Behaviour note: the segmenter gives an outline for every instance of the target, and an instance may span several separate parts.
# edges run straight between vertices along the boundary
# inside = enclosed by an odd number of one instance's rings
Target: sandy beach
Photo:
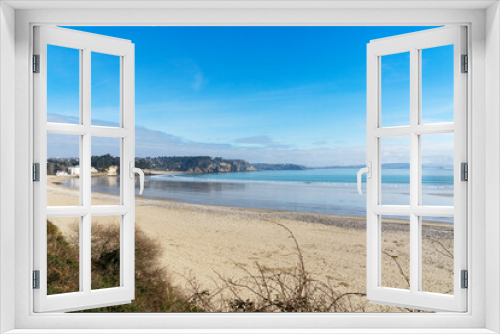
[[[172,283],[187,295],[191,289],[189,281],[195,280],[202,289],[216,292],[221,277],[235,281],[248,277],[248,273],[258,274],[257,263],[263,268],[286,271],[296,268],[298,261],[296,246],[285,226],[293,233],[303,254],[305,268],[312,278],[327,282],[339,292],[366,292],[366,235],[365,218],[224,207],[182,203],[170,201],[136,198],[136,225],[149,236],[159,241],[163,247],[162,265],[167,268]],[[423,266],[422,285],[426,291],[449,293],[453,275],[453,260],[446,251],[452,254],[453,240],[449,224],[432,223],[424,228],[422,259]],[[407,222],[394,220],[385,222],[382,231],[383,246],[382,265],[383,270],[382,283],[392,287],[408,288],[408,283],[404,276],[409,274],[409,235]],[[48,176],[48,205],[74,205],[79,192],[59,186],[57,182],[61,178]],[[405,310],[394,307],[371,304],[363,297],[353,302],[365,304],[365,312],[396,312]],[[92,201],[93,205],[116,204],[116,196],[95,193]],[[53,222],[67,235],[74,233],[72,228],[62,220],[53,218]],[[401,266],[403,274],[396,263]]]

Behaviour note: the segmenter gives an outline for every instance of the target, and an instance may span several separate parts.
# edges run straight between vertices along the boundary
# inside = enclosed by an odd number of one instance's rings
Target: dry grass
[[[266,268],[256,262],[256,274],[241,266],[237,267],[246,274],[243,278],[236,281],[216,273],[219,279],[216,292],[201,289],[194,279],[188,279],[188,283],[191,289],[190,301],[209,312],[364,312],[367,301],[363,298],[367,295],[362,292],[338,292],[331,283],[312,278],[306,268],[302,251],[297,240],[291,230],[283,224],[273,223],[284,229],[294,244],[297,257],[296,267],[289,270]]]
[[[179,293],[170,285],[166,270],[158,265],[162,251],[158,242],[146,236],[139,228],[135,232],[136,279],[135,286],[136,290],[135,299],[129,304],[87,310],[84,312],[196,312],[200,310],[197,306],[191,303]],[[47,220],[48,242],[48,294],[53,294],[78,291],[79,287],[78,241],[76,237],[66,239],[55,225]],[[119,286],[119,238],[120,234],[119,227],[100,225],[92,228],[92,289]]]
[[[48,270],[47,275],[47,295],[79,291],[79,259],[78,248],[73,245],[66,239],[55,225],[48,221],[47,222],[47,266]]]
[[[364,291],[340,291],[328,280],[314,277],[308,272],[302,251],[298,241],[290,229],[281,223],[273,222],[285,232],[293,246],[296,262],[292,268],[284,269],[267,268],[256,262],[253,270],[237,264],[234,265],[244,274],[235,280],[215,272],[214,283],[216,288],[210,291],[201,286],[195,279],[185,277],[189,288],[182,293],[171,285],[166,269],[161,265],[162,249],[161,244],[136,227],[136,243],[135,247],[136,261],[136,299],[129,304],[89,310],[84,312],[365,312],[369,304]],[[78,291],[79,268],[78,263],[78,241],[76,237],[66,239],[55,225],[47,221],[48,235],[48,290],[50,294]],[[119,286],[120,257],[119,226],[113,225],[99,224],[92,227],[92,289],[98,289]],[[434,234],[428,238],[432,244],[434,252],[445,259],[453,260],[453,251],[448,237],[444,237]],[[384,252],[387,259],[397,268],[401,279],[409,287],[409,273],[405,271],[398,256]],[[412,309],[401,309],[407,312],[416,312]]]

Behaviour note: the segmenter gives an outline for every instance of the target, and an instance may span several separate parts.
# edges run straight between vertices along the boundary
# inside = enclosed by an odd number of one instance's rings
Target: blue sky
[[[364,163],[366,151],[366,45],[371,40],[426,29],[427,27],[79,27],[71,27],[79,30],[132,40],[136,49],[136,156],[181,155],[205,155],[244,159],[253,162],[288,162],[314,166]],[[78,51],[50,47],[48,59],[48,103],[49,121],[78,122]],[[449,58],[452,46],[423,51],[422,55],[423,95],[422,105],[424,122],[453,121],[453,76]],[[119,89],[119,60],[115,56],[92,54],[92,123],[110,125],[118,123]],[[408,54],[383,57],[382,98],[383,126],[405,125],[409,118],[409,87]],[[450,162],[449,143],[442,143],[432,152],[422,154],[434,163],[437,158]],[[387,158],[395,163],[406,159],[403,141],[393,144],[394,154]],[[69,155],[61,143],[49,143],[49,155],[59,156]],[[103,141],[95,140],[96,153],[117,153]]]

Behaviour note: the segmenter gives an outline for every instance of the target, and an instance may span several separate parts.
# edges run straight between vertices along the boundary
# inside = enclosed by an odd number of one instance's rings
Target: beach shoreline
[[[188,296],[192,291],[194,281],[201,288],[212,292],[218,290],[220,276],[235,281],[248,277],[248,273],[257,274],[257,264],[262,267],[286,272],[296,268],[298,259],[295,245],[285,227],[290,230],[297,239],[308,273],[314,278],[328,283],[340,292],[366,292],[366,217],[338,216],[323,214],[241,208],[189,203],[167,200],[136,198],[136,225],[148,236],[158,241],[162,248],[161,266],[166,267],[171,283]],[[400,219],[384,220],[390,228],[383,229],[383,249],[400,261],[404,270],[409,270],[409,222]],[[423,279],[432,283],[433,290],[444,291],[449,283],[449,273],[454,263],[440,257],[430,243],[425,242],[424,254],[432,265],[425,268]],[[60,186],[51,180],[48,189],[48,205],[68,205],[78,197],[78,191]],[[388,267],[388,276],[395,287],[405,288],[407,283],[390,257],[383,257],[384,264]],[[118,196],[105,194],[92,194],[92,205],[115,205]],[[49,218],[67,237],[74,233],[74,229],[59,218]],[[439,231],[453,229],[452,223],[427,223],[424,228]],[[367,311],[400,311],[400,309],[367,304]],[[91,219],[99,224],[99,216]]]
[[[141,196],[136,196],[136,205],[145,205],[169,208],[184,208],[194,210],[210,210],[216,213],[230,212],[258,216],[268,216],[268,218],[283,218],[308,222],[352,228],[365,228],[366,221],[366,217],[362,216],[305,212],[272,209],[240,207],[210,204],[191,203],[182,201],[177,199],[167,198],[158,199],[144,198]],[[60,190],[66,194],[71,193],[76,195],[78,191],[72,188],[62,186],[60,183],[66,179],[71,178],[76,178],[73,176],[47,176],[47,185],[49,190]],[[92,197],[98,197],[104,200],[109,199],[114,205],[120,196],[106,193],[92,192]],[[399,225],[409,225],[409,221],[404,219],[392,218],[384,218],[383,222]],[[440,227],[446,227],[451,224],[438,221],[428,221],[422,221],[423,225]],[[185,172],[161,172],[164,173],[155,175],[169,175],[190,174]],[[339,225],[340,220],[345,223]],[[346,220],[349,224],[345,224]]]

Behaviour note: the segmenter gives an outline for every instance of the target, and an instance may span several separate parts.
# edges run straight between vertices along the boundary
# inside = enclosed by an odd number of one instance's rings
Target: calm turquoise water
[[[246,172],[196,175],[163,175],[147,177],[143,198],[176,200],[191,203],[238,207],[343,215],[366,216],[366,206],[365,187],[363,183],[363,195],[358,194],[356,186],[356,176],[358,169],[327,169],[323,170],[273,171]],[[423,205],[453,206],[453,170],[435,169],[423,170],[422,191]],[[409,169],[382,169],[382,204],[401,205],[409,205]],[[119,194],[119,184],[114,177],[112,183],[108,176],[92,177],[92,192]],[[78,179],[68,179],[62,185],[78,189]],[[448,217],[435,220],[451,221]]]
[[[236,173],[207,174],[197,175],[190,175],[174,176],[179,180],[183,179],[186,181],[212,181],[216,182],[235,181],[284,182],[321,183],[335,183],[339,184],[348,183],[357,183],[357,169],[319,169],[317,170],[277,171],[242,172]],[[423,169],[423,185],[434,187],[453,186],[453,170],[447,169]],[[392,184],[396,184],[400,185],[409,184],[409,169],[382,169],[382,183],[387,185]],[[365,174],[362,182],[366,180]]]

